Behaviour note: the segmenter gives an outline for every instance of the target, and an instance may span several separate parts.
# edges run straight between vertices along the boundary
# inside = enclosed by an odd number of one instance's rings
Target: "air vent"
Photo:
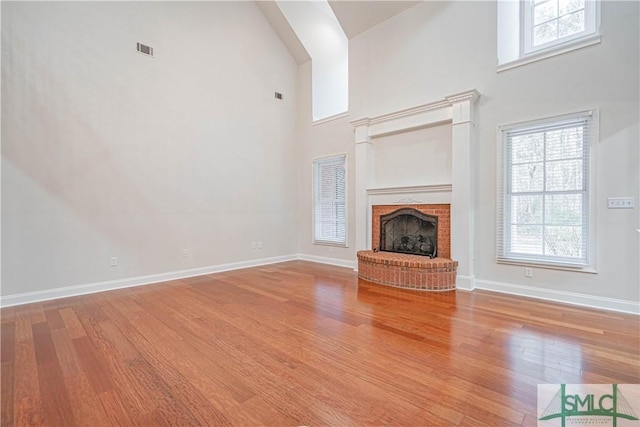
[[[283,97],[282,93],[276,92],[275,93],[275,98],[281,100],[283,99]]]
[[[149,56],[153,56],[153,48],[149,46],[139,43],[137,43],[137,51],[141,53]]]

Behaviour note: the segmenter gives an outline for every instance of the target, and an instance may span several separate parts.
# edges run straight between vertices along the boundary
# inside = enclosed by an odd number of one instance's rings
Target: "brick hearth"
[[[442,291],[455,289],[458,261],[442,258],[429,258],[424,256],[387,252],[375,252],[367,250],[357,252],[358,262],[358,277],[379,284],[417,290]]]

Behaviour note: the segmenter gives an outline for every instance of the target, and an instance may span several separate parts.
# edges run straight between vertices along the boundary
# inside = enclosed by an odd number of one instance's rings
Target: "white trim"
[[[497,66],[497,73],[515,68],[523,65],[536,62],[576,50],[601,43],[601,36],[597,34],[591,36],[582,38],[577,40],[533,53],[527,55],[506,63]]]
[[[282,256],[230,263],[184,270],[135,277],[59,288],[10,295],[0,297],[0,307],[6,307],[88,294],[125,288],[146,285],[214,273],[272,264],[300,259],[299,255],[287,255]]]
[[[351,268],[352,269],[357,270],[357,261],[339,259],[337,258],[324,257],[312,255],[302,254],[298,254],[297,260],[300,260],[313,262],[341,267]]]
[[[318,125],[336,120],[349,116],[349,111],[345,111],[345,112],[340,113],[320,119],[314,120],[312,122],[312,126]]]
[[[367,189],[367,193],[369,196],[376,195],[386,195],[390,194],[394,195],[407,194],[417,193],[440,192],[452,192],[452,184],[443,184],[441,185],[433,185],[415,186],[395,187],[377,188]]]
[[[484,280],[475,280],[475,288],[508,294],[575,305],[606,310],[640,315],[640,302],[627,300],[623,300],[570,292],[519,285],[507,283]]]
[[[365,127],[366,138],[363,140],[385,136],[397,133],[402,133],[427,127],[450,123],[454,122],[459,123],[454,118],[453,106],[458,103],[465,102],[473,103],[478,99],[480,95],[478,91],[474,89],[467,91],[453,94],[445,98],[428,103],[382,115],[371,118],[367,117],[354,120],[350,122],[356,131],[360,128]],[[357,139],[355,143],[364,142]]]

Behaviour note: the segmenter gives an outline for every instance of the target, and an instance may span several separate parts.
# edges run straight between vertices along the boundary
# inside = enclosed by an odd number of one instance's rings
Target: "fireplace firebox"
[[[429,215],[412,208],[402,208],[380,217],[380,241],[379,250],[383,251],[426,256],[432,258],[437,256],[438,217],[433,215]]]

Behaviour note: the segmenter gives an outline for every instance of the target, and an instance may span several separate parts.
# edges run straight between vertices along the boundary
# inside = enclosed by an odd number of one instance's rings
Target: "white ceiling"
[[[341,0],[329,0],[328,2],[341,25],[346,35],[349,39],[404,11],[420,3],[420,1],[395,1]]]
[[[362,0],[329,0],[329,3],[346,35],[349,39],[402,12],[407,9],[421,3],[421,1],[412,1],[398,0],[394,1]],[[257,4],[280,37],[298,64],[308,61],[310,57],[298,39],[274,0],[256,0]]]

